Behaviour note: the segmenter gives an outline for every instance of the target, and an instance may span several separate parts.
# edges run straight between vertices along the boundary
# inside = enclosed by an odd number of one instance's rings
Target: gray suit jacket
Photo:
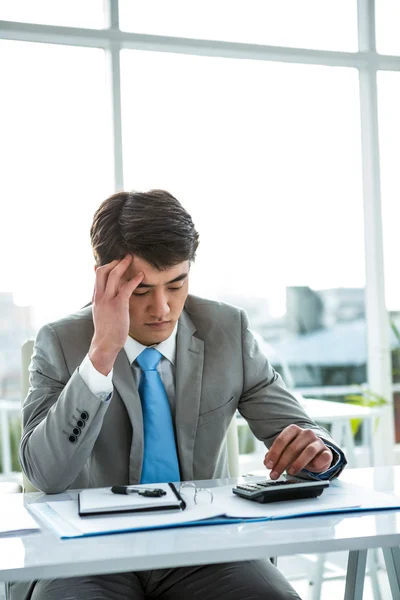
[[[143,428],[141,403],[125,351],[121,349],[114,367],[113,382],[114,390],[110,401],[106,404],[90,391],[79,374],[79,366],[88,351],[94,331],[91,306],[72,315],[43,327],[38,333],[30,369],[30,391],[23,408],[23,432],[20,449],[21,464],[29,480],[39,489],[47,493],[63,492],[68,488],[85,488],[140,482],[143,454]],[[288,425],[293,423],[312,430],[329,442],[330,435],[308,417],[261,352],[249,328],[245,312],[233,306],[189,296],[179,321],[177,337],[175,426],[181,474],[183,480],[216,478],[228,476],[227,457],[225,438],[229,424],[237,408],[247,421],[256,437],[269,447],[277,435]],[[79,436],[72,442],[71,432],[83,415],[87,417]]]

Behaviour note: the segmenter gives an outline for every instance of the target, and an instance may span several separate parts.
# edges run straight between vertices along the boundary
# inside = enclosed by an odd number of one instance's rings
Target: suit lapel
[[[181,477],[184,481],[193,479],[193,458],[194,448],[200,404],[204,357],[204,342],[193,335],[196,329],[187,312],[183,311],[179,321],[177,336],[176,367],[176,426],[178,453],[180,460]]]
[[[129,465],[129,479],[132,484],[139,483],[141,474],[144,444],[143,433],[143,423],[141,403],[139,395],[134,379],[131,367],[124,349],[122,349],[118,355],[114,365],[113,383],[120,396],[128,414],[132,427],[132,441]]]

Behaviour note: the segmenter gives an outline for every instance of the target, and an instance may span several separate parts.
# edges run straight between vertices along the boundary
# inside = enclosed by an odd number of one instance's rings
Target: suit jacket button
[[[78,427],[74,427],[72,431],[75,436],[79,436],[81,432],[81,429]]]
[[[74,435],[70,435],[68,438],[71,443],[75,443],[77,441],[77,437]]]
[[[90,415],[86,412],[88,411],[83,411],[80,416],[84,421],[88,420],[89,416]]]
[[[84,421],[80,419],[76,422],[77,427],[82,428],[86,427],[85,426],[85,421]]]

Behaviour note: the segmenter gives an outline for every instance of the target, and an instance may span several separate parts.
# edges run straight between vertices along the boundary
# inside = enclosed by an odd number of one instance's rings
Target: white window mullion
[[[372,60],[367,66],[361,67],[359,71],[360,83],[360,103],[362,146],[362,173],[363,181],[366,283],[365,297],[366,303],[366,318],[368,353],[368,382],[369,388],[387,399],[388,403],[384,410],[384,414],[379,421],[379,426],[374,441],[374,455],[376,464],[394,464],[394,423],[390,350],[389,343],[389,330],[385,299],[381,199],[377,88],[376,62]],[[375,0],[358,0],[358,26],[359,50],[374,56],[376,51],[375,34]]]
[[[120,55],[121,46],[119,41],[110,40],[106,51],[108,55],[108,69],[111,103],[112,126],[113,140],[114,183],[115,191],[122,190],[124,186],[123,177],[122,137],[121,95]],[[119,30],[119,19],[118,0],[104,0],[106,12],[107,24],[111,32]]]

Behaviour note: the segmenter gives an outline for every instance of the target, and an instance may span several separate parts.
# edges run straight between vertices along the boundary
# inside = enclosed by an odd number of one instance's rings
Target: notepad
[[[164,496],[153,498],[146,497],[136,494],[121,495],[113,493],[110,488],[98,488],[86,489],[80,492],[78,496],[78,511],[80,516],[89,516],[102,514],[106,514],[130,512],[142,512],[180,510],[185,509],[185,503],[173,483],[160,483],[155,487],[163,489],[166,493]],[[134,486],[142,489],[147,487],[151,490],[154,486],[139,485],[141,486]]]

